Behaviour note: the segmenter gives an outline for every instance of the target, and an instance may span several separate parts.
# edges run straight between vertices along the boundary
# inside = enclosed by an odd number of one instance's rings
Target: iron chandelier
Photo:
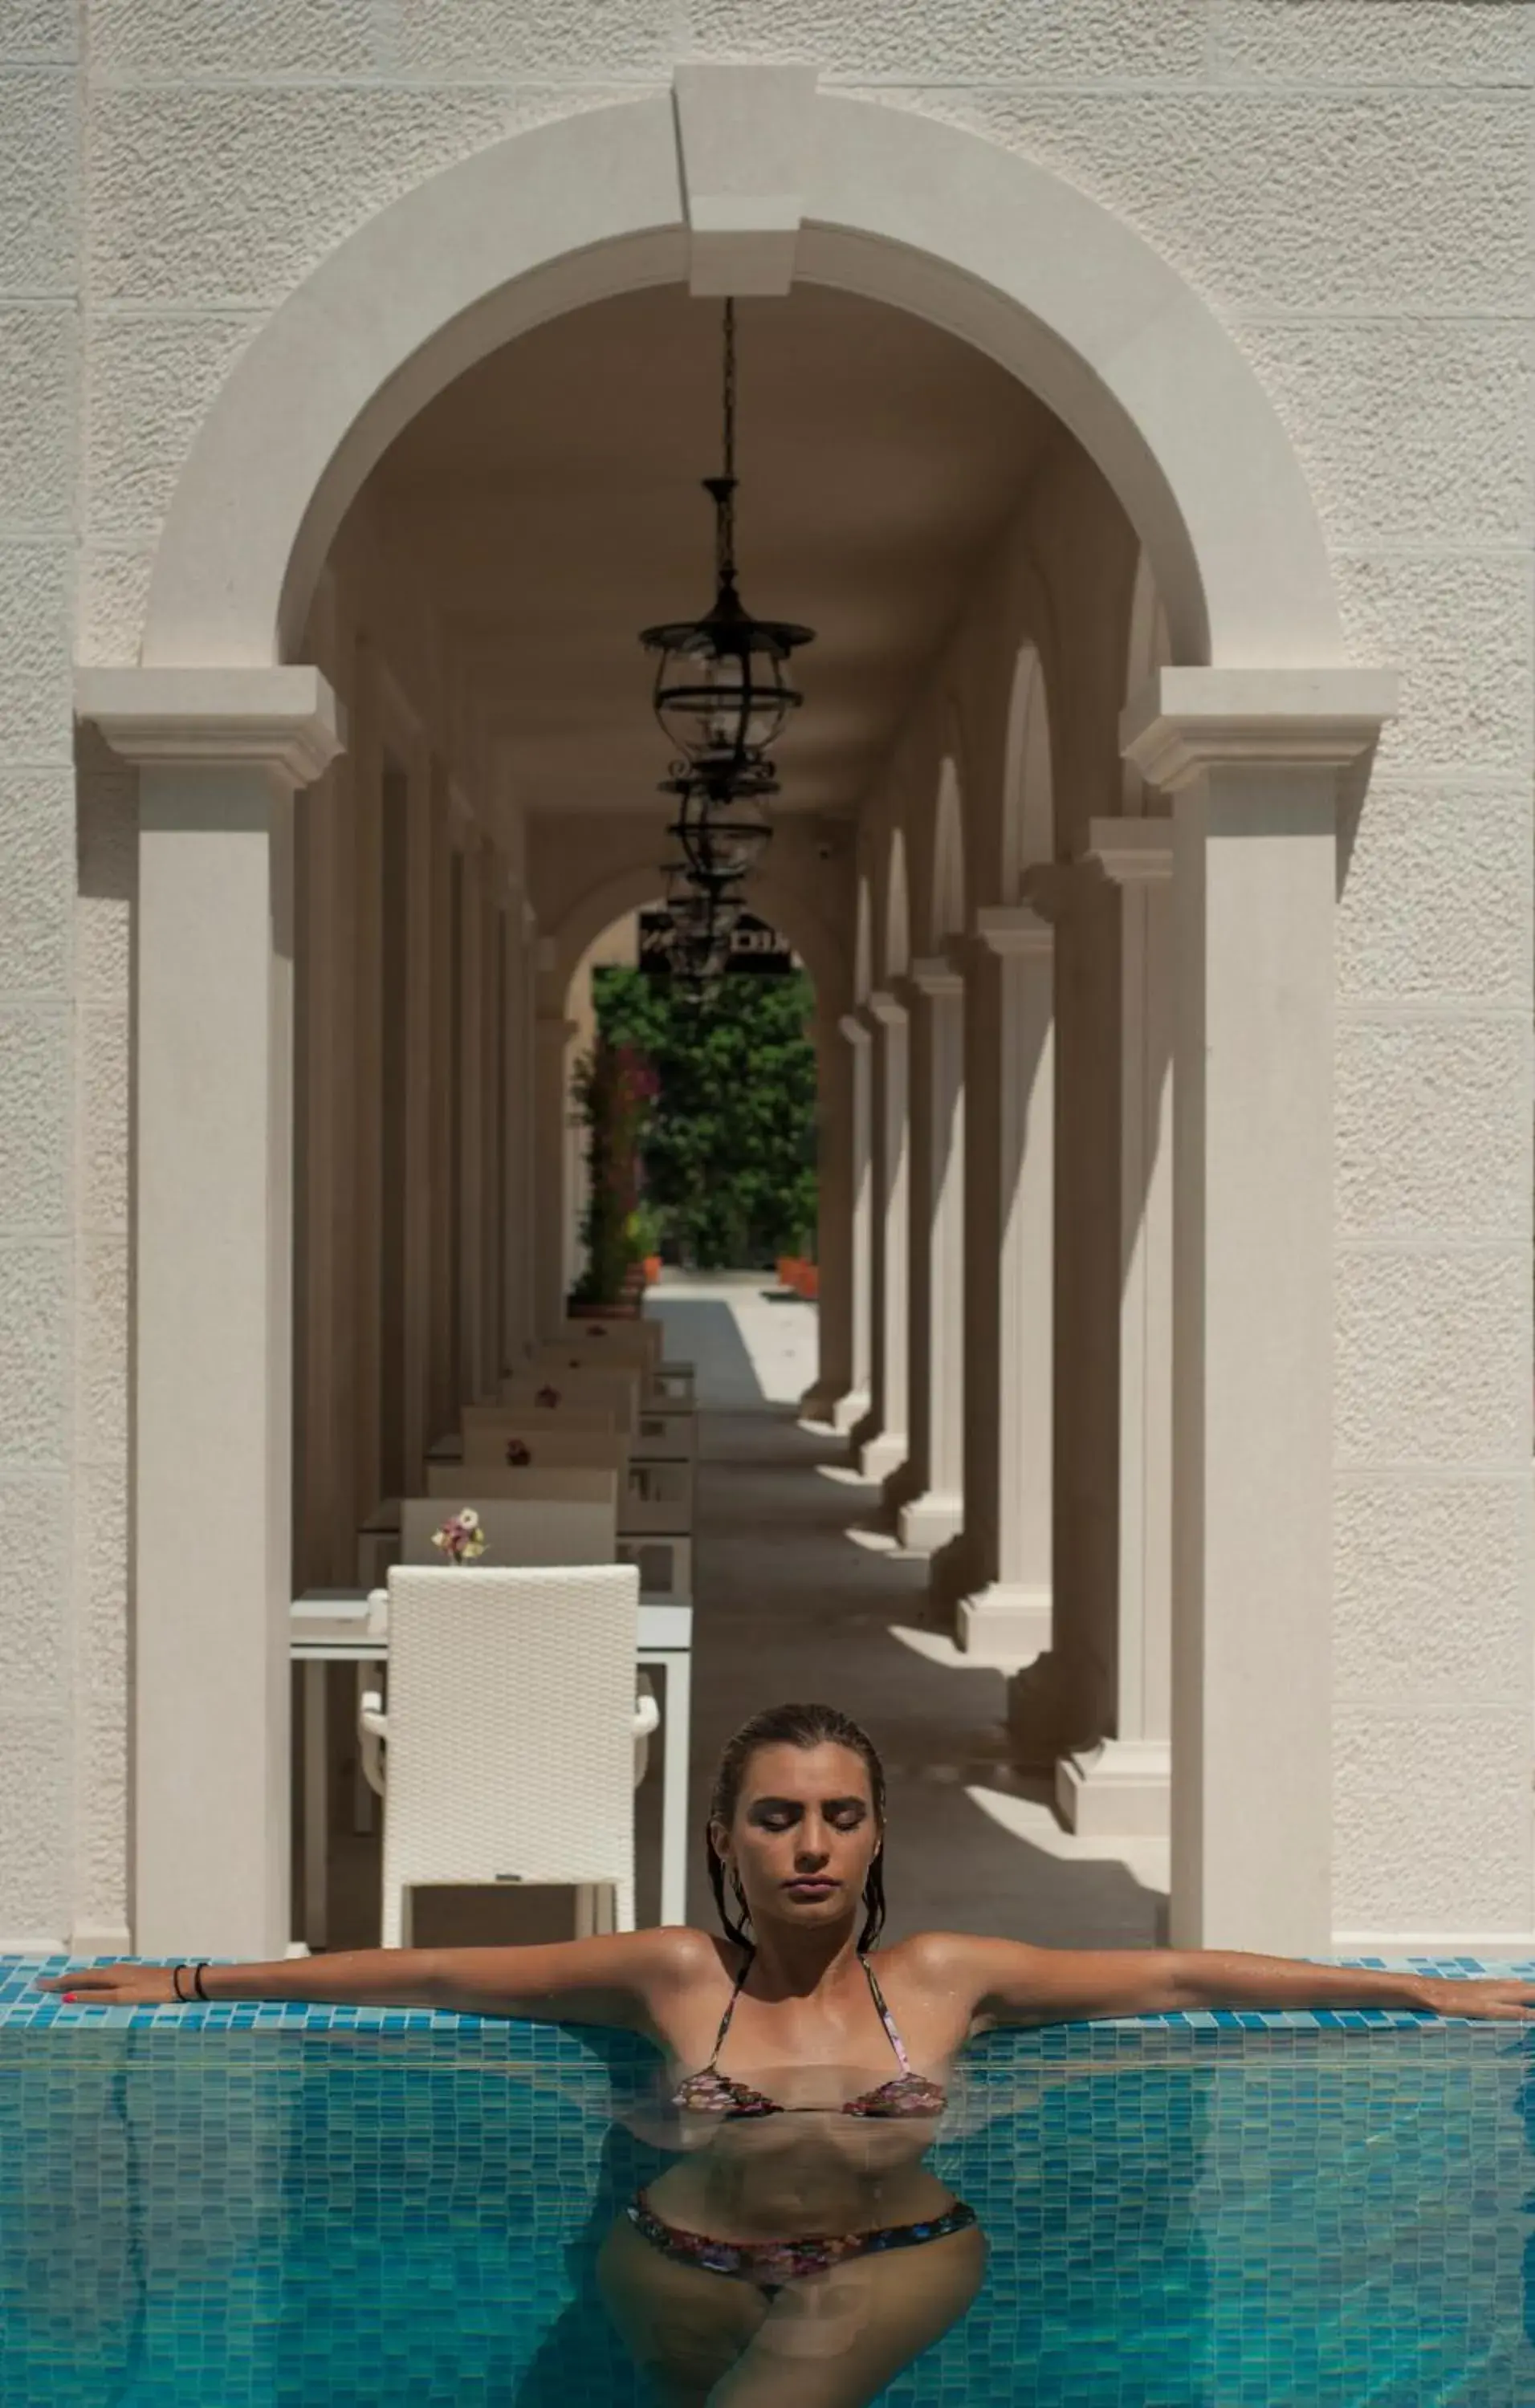
[[[716,594],[710,608],[698,621],[659,624],[641,631],[641,644],[658,656],[653,706],[673,747],[696,766],[708,765],[720,776],[757,759],[778,738],[802,698],[783,674],[793,651],[813,640],[813,630],[792,623],[755,620],[739,598],[735,552],[735,428],[736,394],[735,303],[727,299],[724,314],[723,474],[702,480],[715,509]]]

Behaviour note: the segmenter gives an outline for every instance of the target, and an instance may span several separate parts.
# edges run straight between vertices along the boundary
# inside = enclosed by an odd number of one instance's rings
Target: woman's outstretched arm
[[[206,1965],[202,1979],[208,2001],[294,2001],[339,2004],[413,2006],[453,2012],[591,2023],[656,2032],[671,1998],[715,1961],[713,1946],[702,1933],[680,1928],[666,1928],[570,1942],[516,1947],[362,1950],[263,1963]],[[121,1963],[40,1978],[36,1985],[89,2006],[175,2002],[170,1967]]]
[[[1012,1942],[934,1933],[921,1941],[925,1973],[960,1992],[977,2029],[998,2024],[1054,2022],[1200,2009],[1391,2008],[1480,2019],[1528,2020],[1535,2015],[1535,1982],[1525,1980],[1442,1980],[1407,1971],[1369,1971],[1234,1951],[1133,1950],[1079,1951],[1050,1949]]]

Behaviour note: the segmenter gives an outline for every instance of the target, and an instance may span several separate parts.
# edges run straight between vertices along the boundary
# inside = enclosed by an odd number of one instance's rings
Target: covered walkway
[[[815,1374],[814,1310],[797,1300],[769,1301],[763,1280],[744,1274],[725,1281],[671,1281],[657,1294],[671,1353],[695,1359],[704,1412],[696,1585],[694,1824],[702,1831],[713,1763],[727,1734],[759,1706],[811,1694],[844,1708],[869,1728],[890,1774],[890,1932],[937,1927],[996,1932],[1053,1944],[1125,1945],[1154,1942],[1166,1883],[1166,1842],[1089,1842],[1065,1831],[1048,1802],[1049,1784],[1011,1769],[1004,1672],[959,1655],[929,1607],[927,1559],[898,1549],[882,1523],[878,1488],[846,1469],[846,1441],[796,1421],[793,1403]],[[700,1848],[689,1898],[690,1920],[712,1923]]]
[[[1288,423],[1204,293],[1129,221],[978,133],[818,85],[811,67],[689,62],[659,89],[493,141],[360,221],[273,311],[224,378],[170,499],[134,643],[79,673],[81,858],[105,885],[81,958],[105,965],[80,1062],[122,1101],[73,1373],[92,1540],[64,1671],[72,1736],[27,1792],[24,1832],[7,1875],[10,1929],[103,1948],[269,1956],[290,1932],[290,1600],[350,1583],[380,1502],[409,1494],[435,1441],[562,1330],[578,1259],[581,1012],[595,948],[667,884],[675,796],[638,633],[708,601],[709,526],[697,487],[722,454],[722,296],[740,294],[740,538],[753,607],[815,630],[751,903],[805,965],[816,1059],[817,1360],[790,1369],[792,1309],[697,1290],[667,1299],[710,1398],[696,1556],[698,1759],[753,1706],[811,1685],[865,1716],[893,1762],[897,1914],[1069,1937],[1151,1937],[1155,1895],[1122,1853],[1169,1849],[1172,1941],[1272,1951],[1523,1950],[1531,1922],[1528,998],[1519,944],[1484,939],[1483,822],[1442,810],[1445,763],[1508,798],[1520,678],[1505,730],[1431,647],[1399,693],[1396,619],[1341,590]],[[1528,876],[1507,868],[1495,909],[1528,912]],[[55,1764],[79,1767],[76,1821],[54,1798]]]

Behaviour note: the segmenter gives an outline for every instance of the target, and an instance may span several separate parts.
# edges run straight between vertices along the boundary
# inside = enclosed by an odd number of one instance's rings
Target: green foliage
[[[681,996],[667,981],[623,968],[596,971],[594,991],[599,1028],[610,1044],[633,1049],[655,1072],[656,1092],[638,1142],[645,1200],[657,1212],[666,1253],[700,1268],[768,1265],[782,1253],[813,1253],[817,1201],[814,1048],[805,1032],[813,1010],[813,991],[807,977],[729,977],[701,1004]]]
[[[622,1298],[627,1268],[645,1252],[637,1228],[642,1134],[656,1093],[653,1074],[641,1053],[599,1028],[594,1047],[576,1067],[575,1091],[587,1132],[588,1197],[581,1226],[587,1264],[575,1294],[580,1301],[612,1305]]]

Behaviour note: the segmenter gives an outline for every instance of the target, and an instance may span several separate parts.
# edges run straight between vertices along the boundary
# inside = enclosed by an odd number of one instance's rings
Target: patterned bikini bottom
[[[976,2226],[975,2210],[960,2201],[935,2217],[904,2225],[838,2235],[810,2235],[793,2239],[741,2243],[721,2240],[669,2225],[652,2211],[643,2190],[624,2212],[644,2239],[668,2258],[707,2272],[748,2281],[770,2295],[791,2281],[812,2275],[865,2256],[920,2245]]]

